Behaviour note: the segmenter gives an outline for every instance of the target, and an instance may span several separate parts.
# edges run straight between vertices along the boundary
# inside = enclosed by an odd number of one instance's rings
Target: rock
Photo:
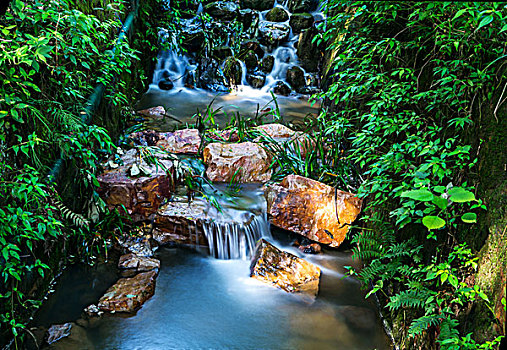
[[[72,322],[59,325],[54,325],[49,328],[47,335],[48,335],[47,342],[50,345],[43,349],[60,350],[65,350],[69,349],[78,350],[91,350],[96,349],[88,338],[86,330],[82,327]]]
[[[272,22],[284,22],[288,20],[289,18],[289,14],[283,8],[279,7],[273,7],[266,15],[266,20]]]
[[[225,130],[208,130],[208,132],[207,136],[213,140],[217,141],[230,142],[235,142],[239,141],[239,136],[237,130],[234,130],[229,129]]]
[[[170,78],[165,78],[161,80],[160,80],[158,84],[158,87],[162,90],[169,90],[173,89],[174,85],[174,84]]]
[[[219,46],[221,47],[214,48],[213,51],[213,56],[218,59],[221,60],[233,55],[232,49],[228,46]]]
[[[297,47],[297,54],[302,67],[308,72],[317,72],[322,59],[323,55],[316,42],[312,42],[313,38],[319,33],[316,28],[312,27],[301,32]]]
[[[160,133],[160,140],[155,144],[160,147],[166,151],[173,153],[182,154],[197,154],[201,143],[201,138],[198,129],[184,129],[180,130],[177,130],[173,132]]]
[[[357,217],[361,209],[362,201],[352,193],[344,192],[314,180],[297,175],[289,175],[282,180],[280,184],[276,184],[266,187],[267,210],[273,225],[302,235],[314,241],[336,247],[342,243],[348,231],[349,226]]]
[[[263,282],[270,284],[290,293],[303,293],[314,297],[318,294],[320,274],[320,269],[316,266],[292,254],[280,250],[262,238],[257,245],[255,254],[252,259],[250,276]]]
[[[138,272],[144,272],[149,271],[160,268],[160,261],[156,259],[140,256],[131,253],[120,256],[118,267],[120,269],[132,269]]]
[[[248,51],[252,50],[257,56],[258,57],[263,57],[264,55],[264,50],[260,44],[259,41],[255,40],[246,40],[241,42],[240,47],[240,56],[245,55]]]
[[[313,26],[314,22],[314,18],[311,14],[307,13],[295,13],[293,14],[292,14],[289,21],[289,25],[290,25],[294,34],[296,34],[300,33],[303,29],[307,29]]]
[[[281,23],[265,21],[261,21],[258,28],[260,38],[262,42],[269,46],[277,46],[288,39],[290,31],[290,26],[285,23]]]
[[[317,243],[311,243],[313,244],[305,245],[301,245],[297,248],[306,254],[317,254],[322,252],[322,250],[321,246]]]
[[[218,62],[214,59],[204,57],[200,59],[198,66],[198,71],[196,83],[198,87],[208,90],[218,92],[227,92],[228,90],[226,86],[227,82]]]
[[[157,272],[155,271],[150,271],[137,274],[136,276],[129,278],[122,278],[116,282],[113,286],[109,288],[106,292],[100,299],[98,304],[98,308],[103,311],[112,313],[117,312],[124,312],[131,313],[137,310],[147,300],[154,294]]]
[[[232,20],[236,18],[239,12],[239,8],[237,4],[231,1],[216,1],[205,5],[205,12],[209,14],[213,17],[218,18],[222,20]]]
[[[212,143],[205,147],[203,154],[205,164],[208,166],[206,174],[209,179],[214,182],[231,182],[241,183],[266,182],[271,178],[272,172],[270,168],[271,162],[271,158],[262,147],[257,144],[250,142],[244,142],[233,144]]]
[[[278,81],[274,86],[272,89],[273,92],[278,95],[288,96],[291,92],[291,88],[286,83],[282,81]]]
[[[128,152],[119,159],[123,164],[114,169],[105,171],[97,177],[99,184],[98,193],[105,202],[110,210],[117,209],[125,214],[124,207],[133,220],[145,219],[155,212],[164,199],[170,197],[174,189],[173,172],[173,164],[170,160],[164,159],[160,159],[158,165],[151,164],[149,165],[143,161],[139,161],[139,156],[136,149],[132,152]],[[131,169],[133,165],[137,165],[138,169],[142,169],[142,175],[139,177],[131,177]],[[135,157],[131,157],[134,152]]]
[[[248,75],[247,78],[248,83],[254,88],[259,89],[263,87],[265,83],[266,79],[267,78],[263,75],[257,75],[251,74],[253,75]]]
[[[301,90],[305,85],[305,76],[304,72],[301,68],[297,66],[293,66],[287,70],[286,79],[287,83],[295,90],[299,92],[301,91]]]
[[[239,11],[240,15],[240,19],[239,20],[243,25],[243,29],[244,31],[248,30],[251,26],[254,18],[258,16],[257,12],[254,11],[250,9],[244,9]]]
[[[247,8],[262,11],[268,10],[272,8],[273,8],[275,1],[273,0],[240,0],[240,4],[241,8]]]
[[[274,56],[270,55],[266,55],[261,61],[260,66],[261,71],[267,74],[270,74],[273,68],[275,60]]]
[[[155,228],[153,232],[153,239],[160,245],[171,243],[190,245],[199,244],[197,245],[207,246],[207,241],[204,236],[202,225],[202,221],[207,218],[206,214],[207,204],[202,200],[198,199],[187,202],[182,197],[181,201],[174,201],[166,204],[160,208],[155,218]]]
[[[254,142],[270,142],[274,141],[282,145],[282,147],[288,147],[290,151],[296,152],[296,148],[303,158],[315,148],[315,142],[306,134],[300,131],[295,131],[282,124],[274,123],[269,124],[265,124],[255,127],[255,130],[259,131],[260,136],[255,139]]]
[[[149,257],[153,256],[153,250],[151,249],[151,245],[149,241],[149,237],[145,236],[124,235],[117,238],[118,242],[121,247],[127,252],[137,255],[139,257]]]
[[[102,316],[104,312],[99,309],[97,305],[93,304],[90,305],[84,309],[84,312],[88,318],[93,318]]]
[[[163,106],[155,106],[157,107],[153,107],[146,109],[137,111],[137,114],[148,118],[163,118],[166,114],[166,112]]]
[[[181,37],[182,39],[181,46],[191,52],[199,51],[202,47],[205,41],[205,37],[200,19],[195,17],[187,19],[180,19],[180,28],[182,29],[182,33]]]
[[[318,0],[289,0],[288,3],[288,8],[291,13],[312,12],[316,10],[318,6]]]
[[[246,52],[243,58],[243,60],[248,70],[252,71],[254,70],[258,67],[259,61],[258,63],[258,58],[254,51],[252,50],[250,50]]]
[[[229,83],[229,86],[236,86],[241,84],[242,80],[242,69],[243,69],[241,64],[240,61],[233,57],[230,57],[225,60],[223,67],[223,71],[226,78]]]

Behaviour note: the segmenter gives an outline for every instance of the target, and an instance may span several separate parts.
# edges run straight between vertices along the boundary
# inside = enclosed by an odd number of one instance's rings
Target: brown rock
[[[213,140],[219,141],[230,142],[235,142],[239,141],[239,136],[236,130],[226,129],[228,130],[222,130],[210,132],[210,133],[206,135]]]
[[[317,254],[321,252],[322,250],[321,246],[317,243],[311,243],[313,244],[306,245],[302,245],[298,246],[298,249],[307,254]]]
[[[149,165],[143,162],[139,162],[139,156],[131,157],[130,151],[121,158],[125,158],[124,164],[110,170],[106,171],[97,177],[99,184],[98,193],[112,211],[116,208],[124,213],[123,205],[129,215],[130,214],[134,220],[138,220],[146,218],[156,212],[163,199],[170,197],[174,189],[173,175],[173,164],[170,160],[162,159],[160,161],[161,166]],[[139,177],[134,177],[131,175],[137,173]],[[137,171],[134,173],[134,165]]]
[[[166,112],[163,106],[155,106],[157,107],[153,107],[146,109],[137,111],[137,114],[145,117],[152,118],[163,118],[166,114]]]
[[[160,139],[156,145],[160,147],[169,152],[174,153],[197,154],[201,143],[201,138],[197,129],[182,129],[174,132],[160,133]]]
[[[295,131],[282,124],[273,123],[271,124],[266,124],[258,126],[255,129],[260,132],[260,136],[254,140],[255,142],[266,141],[272,141],[271,138],[278,143],[287,143],[290,150],[295,151],[295,148],[298,148],[300,153],[304,157],[315,148],[315,142],[306,134],[300,131]]]
[[[271,185],[266,187],[267,209],[271,219],[271,223],[279,227],[302,235],[312,240],[335,247],[339,246],[344,240],[350,224],[355,220],[361,209],[362,201],[351,193],[336,190],[336,197],[334,188],[314,180],[297,175],[289,175],[282,180],[280,184]]]
[[[59,350],[71,349],[76,350],[91,350],[96,349],[88,338],[86,330],[82,327],[72,322],[59,325],[54,325],[49,328],[47,342],[50,345],[43,347],[44,349]]]
[[[317,296],[319,285],[320,269],[316,266],[292,254],[280,250],[262,238],[257,245],[256,252],[252,260],[250,276],[259,280],[275,286],[289,293],[302,293],[313,296]]]
[[[118,268],[123,269],[132,269],[138,272],[144,272],[149,271],[160,268],[160,261],[156,259],[151,258],[142,256],[138,256],[132,253],[123,255],[119,258]]]
[[[266,182],[271,178],[272,172],[270,168],[271,162],[271,157],[260,145],[250,142],[244,142],[233,144],[211,143],[204,150],[203,155],[205,164],[208,166],[206,174],[209,179],[214,182],[228,182],[232,181],[239,183]]]
[[[110,287],[100,299],[98,304],[98,308],[103,311],[110,312],[134,312],[147,300],[154,294],[157,272],[155,271],[150,271],[137,274],[136,276],[129,278],[123,278],[117,281],[117,283]]]
[[[170,243],[185,244],[191,245],[195,244],[207,246],[207,241],[204,236],[202,225],[202,220],[206,219],[206,212],[207,204],[201,200],[194,200],[190,202],[170,202],[161,207],[155,218],[155,228],[153,232],[153,239],[161,245]]]

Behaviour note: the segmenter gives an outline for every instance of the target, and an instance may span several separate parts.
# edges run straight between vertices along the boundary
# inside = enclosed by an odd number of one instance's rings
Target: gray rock
[[[261,71],[267,74],[271,73],[272,70],[274,65],[275,60],[274,56],[270,55],[268,55],[262,59],[260,63],[260,67]]]
[[[264,56],[264,50],[261,46],[259,42],[260,41],[253,39],[255,40],[246,40],[242,42],[241,41],[240,51],[240,55],[243,55],[248,51],[252,49],[259,58]]]
[[[291,89],[286,83],[282,81],[278,81],[275,85],[272,90],[275,94],[280,95],[287,96],[291,93]]]
[[[229,83],[229,86],[239,85],[241,84],[242,72],[242,68],[241,64],[238,59],[237,59],[233,57],[228,57],[225,61],[223,67],[223,71],[226,78]]]
[[[248,75],[247,78],[248,83],[254,88],[255,88],[259,89],[263,87],[265,83],[266,77],[262,75]]]
[[[262,11],[268,10],[272,8],[273,8],[275,1],[273,0],[240,0],[240,4],[241,8],[247,8]]]
[[[261,41],[267,45],[272,46],[278,45],[283,42],[287,40],[290,32],[290,25],[283,23],[272,22],[266,21],[261,21],[258,28]]]
[[[289,0],[288,5],[289,11],[293,13],[310,12],[314,11],[317,9],[318,5],[318,0]]]
[[[304,72],[300,67],[296,66],[292,67],[287,70],[286,80],[289,85],[295,90],[299,92],[301,91],[301,90],[305,85],[305,79]]]
[[[259,65],[258,58],[254,51],[252,50],[248,50],[243,57],[243,60],[248,70],[252,71],[256,69],[258,66]]]
[[[297,47],[297,54],[302,67],[308,72],[318,72],[319,65],[322,60],[323,55],[316,42],[312,42],[313,38],[318,34],[317,28],[312,27],[301,32]]]
[[[205,12],[209,14],[213,17],[219,18],[223,20],[232,20],[236,18],[239,12],[239,6],[235,3],[231,1],[217,1],[207,4],[205,7]]]

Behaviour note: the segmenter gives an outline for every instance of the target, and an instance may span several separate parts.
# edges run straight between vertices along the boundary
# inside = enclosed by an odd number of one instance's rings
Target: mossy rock
[[[312,27],[314,22],[314,18],[311,14],[307,13],[296,13],[292,15],[291,15],[289,23],[292,29],[295,34],[299,33],[303,30]]]
[[[288,20],[289,18],[289,14],[282,8],[280,7],[276,7],[272,9],[266,14],[266,19],[267,21],[276,22],[284,22]]]
[[[246,8],[262,11],[268,10],[272,8],[273,8],[275,1],[273,0],[240,0],[240,4],[241,8],[245,9]]]

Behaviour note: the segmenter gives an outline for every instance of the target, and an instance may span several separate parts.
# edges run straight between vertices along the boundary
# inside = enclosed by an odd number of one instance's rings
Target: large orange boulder
[[[272,158],[260,145],[250,142],[243,142],[230,144],[222,143],[211,143],[204,148],[203,155],[205,164],[208,166],[206,174],[209,179],[214,182],[228,182],[245,183],[266,182],[271,178],[272,172],[270,167]]]
[[[146,218],[157,211],[164,199],[170,197],[174,190],[173,171],[173,163],[167,159],[159,159],[159,165],[149,165],[141,160],[136,150],[132,150],[125,153],[122,159],[122,165],[110,163],[115,166],[107,170],[97,177],[99,184],[98,193],[108,206],[111,211],[117,208],[122,212],[126,209],[127,213],[135,220],[141,220]]]
[[[155,271],[149,271],[147,272],[140,273],[130,278],[121,278],[111,287],[107,291],[99,300],[98,307],[101,311],[112,312],[123,312],[132,313],[142,306],[142,304],[154,294],[157,272]]]
[[[321,272],[318,267],[292,254],[283,251],[277,248],[262,238],[258,243],[256,248],[256,252],[252,260],[250,276],[263,282],[270,284],[290,293],[303,293],[310,296],[317,296],[319,288],[319,281]]]
[[[354,194],[338,190],[332,187],[311,179],[296,175],[289,175],[278,184],[266,186],[265,191],[267,202],[267,208],[271,223],[278,227],[297,233],[315,241],[335,247],[339,246],[344,240],[350,225],[356,218],[361,210],[362,201]]]

